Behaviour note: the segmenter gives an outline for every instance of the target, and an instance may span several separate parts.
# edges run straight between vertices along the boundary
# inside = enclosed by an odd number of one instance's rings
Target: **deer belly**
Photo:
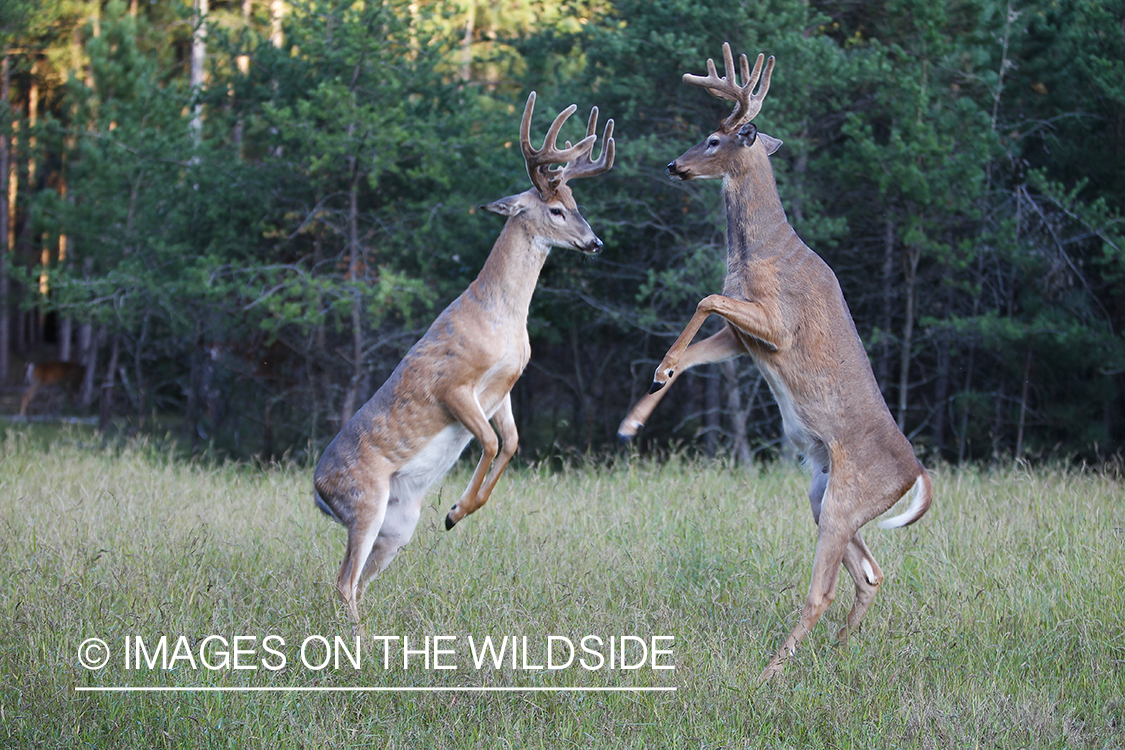
[[[463,451],[472,437],[471,433],[460,423],[454,423],[444,428],[426,443],[421,450],[391,477],[391,496],[401,499],[421,496],[430,486],[448,473]]]
[[[801,452],[807,454],[818,441],[812,431],[798,413],[795,402],[787,386],[775,371],[765,363],[755,358],[758,366],[766,380],[781,412],[784,434]]]

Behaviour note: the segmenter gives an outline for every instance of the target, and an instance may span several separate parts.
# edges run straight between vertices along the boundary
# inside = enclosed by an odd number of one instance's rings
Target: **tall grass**
[[[0,452],[0,747],[375,747],[379,748],[548,747],[713,748],[772,747],[1122,747],[1125,737],[1125,487],[1110,476],[1071,468],[934,471],[936,502],[922,522],[903,530],[865,532],[888,578],[863,627],[845,646],[833,640],[851,601],[851,582],[842,577],[838,599],[778,680],[761,687],[754,680],[796,620],[807,586],[815,538],[801,473],[784,468],[738,470],[720,463],[640,460],[554,471],[535,467],[506,473],[488,506],[450,532],[439,530],[445,513],[465,484],[469,467],[461,466],[428,500],[414,540],[369,591],[363,606],[369,636],[453,636],[455,670],[403,669],[397,654],[389,670],[368,650],[361,668],[313,670],[298,662],[297,645],[309,635],[353,637],[332,585],[343,550],[344,531],[313,509],[308,471],[183,463],[151,445],[113,451],[83,445],[76,434],[47,444],[9,434]],[[541,664],[547,635],[587,636],[674,636],[674,670],[472,668],[466,638],[528,636],[531,664]],[[286,638],[287,667],[279,671],[193,668],[124,669],[121,652],[126,635],[154,645],[162,634],[198,647],[205,636],[256,636],[258,665],[267,633]],[[156,687],[503,686],[677,688],[675,692],[91,693],[75,688],[122,685]],[[79,645],[88,637],[102,638],[115,653],[107,667],[92,671],[79,665]]]

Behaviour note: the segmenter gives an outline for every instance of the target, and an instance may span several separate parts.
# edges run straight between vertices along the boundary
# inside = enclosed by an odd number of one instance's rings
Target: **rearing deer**
[[[798,624],[761,675],[763,680],[777,674],[833,600],[841,562],[855,582],[856,597],[840,639],[859,625],[885,577],[860,535],[859,528],[888,510],[909,491],[912,500],[907,512],[882,522],[880,527],[902,527],[921,518],[933,498],[931,479],[893,419],[880,392],[837,279],[825,262],[802,242],[788,222],[779,197],[769,158],[782,142],[760,131],[750,122],[758,113],[769,88],[775,58],[770,57],[757,94],[752,93],[761,75],[764,55],[759,55],[752,74],[745,54],[740,59],[742,85],[738,85],[730,45],[723,43],[726,75],[719,77],[712,59],[707,60],[708,76],[683,75],[684,82],[707,89],[713,95],[736,102],[732,112],[712,134],[666,167],[672,179],[722,179],[727,221],[728,269],[723,291],[700,300],[696,312],[656,370],[650,393],[634,406],[618,430],[623,441],[636,435],[671,384],[688,368],[749,354],[767,381],[781,411],[784,431],[813,470],[809,496],[818,536],[810,590]],[[693,345],[691,341],[710,314],[720,315],[727,323],[720,332]]]
[[[579,212],[567,181],[609,171],[614,161],[613,119],[606,122],[600,158],[590,159],[596,138],[597,107],[591,111],[586,137],[573,146],[555,147],[561,126],[578,108],[573,104],[556,117],[538,151],[530,144],[530,127],[536,94],[530,93],[521,122],[520,142],[533,188],[482,207],[508,218],[477,278],[438,317],[374,395],[344,426],[323,454],[314,474],[315,500],[321,510],[348,528],[347,550],[338,574],[337,589],[354,623],[359,623],[358,604],[369,578],[386,568],[400,548],[410,540],[420,515],[422,497],[428,488],[447,473],[473,436],[480,442],[484,452],[464,493],[445,518],[446,529],[481,507],[488,499],[502,471],[516,451],[518,439],[509,393],[531,358],[526,316],[538,277],[551,247],[568,247],[594,256],[603,245]],[[500,440],[488,422],[494,421]]]

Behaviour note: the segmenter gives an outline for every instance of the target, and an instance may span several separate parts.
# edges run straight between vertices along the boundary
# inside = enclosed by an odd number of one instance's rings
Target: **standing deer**
[[[22,398],[20,408],[20,417],[26,417],[28,408],[38,391],[45,387],[56,385],[63,385],[69,395],[73,395],[80,386],[85,373],[85,367],[79,364],[65,361],[51,361],[39,363],[27,363],[26,378],[28,387]]]
[[[605,173],[614,163],[613,119],[606,122],[600,158],[590,159],[596,138],[597,108],[592,109],[585,138],[573,146],[555,147],[559,130],[577,108],[574,104],[557,115],[538,151],[530,144],[530,127],[536,94],[530,93],[520,128],[520,142],[533,188],[482,207],[508,218],[477,278],[438,317],[371,399],[350,419],[327,448],[314,473],[315,499],[319,508],[348,529],[347,550],[337,578],[337,589],[354,623],[359,623],[358,604],[367,581],[386,567],[414,533],[426,489],[448,472],[473,436],[484,450],[468,486],[444,519],[447,530],[487,502],[502,471],[516,451],[518,437],[509,393],[531,358],[526,316],[538,277],[552,247],[568,247],[595,256],[603,245],[579,212],[567,181]],[[493,419],[501,441],[488,422]]]
[[[763,55],[759,55],[752,74],[745,54],[740,59],[742,86],[738,85],[729,43],[723,46],[727,75],[719,77],[712,59],[708,59],[708,76],[683,75],[684,82],[707,89],[712,95],[736,102],[733,110],[717,130],[666,167],[672,179],[721,179],[727,217],[728,267],[723,292],[701,299],[692,318],[657,368],[649,394],[636,403],[618,429],[622,441],[635,436],[672,383],[688,368],[749,354],[766,379],[779,406],[785,432],[813,472],[809,496],[818,536],[810,588],[799,622],[761,675],[762,681],[778,673],[833,600],[841,562],[855,582],[856,600],[838,637],[842,640],[859,625],[885,576],[860,536],[860,528],[888,510],[909,491],[911,499],[909,510],[880,524],[884,528],[904,526],[919,520],[932,502],[932,481],[886,407],[834,272],[800,239],[786,219],[769,160],[782,142],[760,131],[750,122],[758,113],[769,88],[775,58],[771,56],[757,94],[752,93],[762,71]],[[727,323],[721,331],[697,343],[690,343],[710,314],[720,315]]]

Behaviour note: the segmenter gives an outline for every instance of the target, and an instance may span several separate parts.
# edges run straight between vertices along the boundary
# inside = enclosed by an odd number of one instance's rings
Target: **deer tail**
[[[910,505],[905,512],[892,518],[881,521],[877,524],[879,528],[895,528],[907,526],[920,519],[927,511],[931,503],[933,491],[932,482],[928,473],[923,467],[919,466],[920,473],[912,487],[907,493],[911,496]]]

